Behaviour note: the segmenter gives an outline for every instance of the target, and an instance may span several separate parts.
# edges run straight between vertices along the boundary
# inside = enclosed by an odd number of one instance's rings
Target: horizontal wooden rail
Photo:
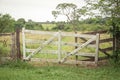
[[[37,34],[46,35],[53,35],[59,32],[52,32],[44,31],[32,30],[25,30],[25,33]]]
[[[99,51],[103,53],[109,57],[110,57],[110,54],[108,52],[104,51],[100,48],[99,47]]]
[[[113,38],[106,38],[108,39],[104,39],[100,40],[100,44],[101,43],[109,42],[113,40]]]
[[[40,52],[37,53],[48,53],[53,54],[57,54],[59,52],[56,50],[43,50]],[[37,49],[26,49],[26,52],[33,52]]]
[[[8,36],[12,35],[12,33],[0,33],[0,36]]]
[[[25,42],[27,44],[41,44],[45,42],[47,40],[36,40],[30,39],[26,39]],[[61,42],[61,45],[70,46],[79,46],[84,43],[78,43],[66,42]],[[53,41],[55,42],[51,42],[51,45],[56,45],[57,46],[59,44],[58,41]],[[95,49],[96,45],[94,44],[90,44],[86,46],[89,47],[94,47]]]
[[[94,53],[88,53],[82,52],[84,53],[81,52],[76,54],[75,55],[87,57],[95,57],[96,54]]]
[[[95,35],[82,34],[72,34],[68,33],[70,34],[66,33],[61,33],[61,36],[74,37],[84,38],[88,38],[95,37]]]
[[[108,48],[101,49],[101,51],[112,51],[113,47],[106,47]]]
[[[96,33],[102,34],[107,33],[107,30],[103,30],[105,31],[99,31],[89,32],[83,33],[86,34],[98,34]]]

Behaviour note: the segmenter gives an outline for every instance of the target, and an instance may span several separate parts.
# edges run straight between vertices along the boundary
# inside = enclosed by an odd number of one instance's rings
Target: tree
[[[3,14],[5,15],[0,14],[0,33],[7,32],[13,32],[14,30],[15,25],[14,27],[15,20],[8,14]]]
[[[53,16],[56,18],[59,16],[57,15],[61,15],[66,16],[67,20],[68,23],[73,25],[73,30],[76,31],[76,29],[77,25],[76,25],[78,21],[81,16],[82,15],[86,12],[85,8],[78,9],[76,5],[72,3],[61,3],[56,6],[56,10],[54,11],[52,11]]]
[[[29,29],[38,30],[43,30],[43,28],[40,22],[35,22],[30,19],[29,18],[28,22],[25,23],[25,28]]]
[[[73,29],[74,32],[77,33],[76,30],[77,30],[78,22],[80,17],[85,14],[86,10],[84,7],[80,9],[78,9],[76,5],[72,3],[62,3],[58,4],[55,11],[52,11],[53,16],[56,18],[59,16],[57,15],[63,15],[67,17],[67,22],[72,25]],[[75,43],[77,43],[77,37],[75,37]],[[78,56],[76,56],[76,59],[78,59]],[[74,47],[77,48],[77,46]]]
[[[33,23],[34,23],[30,18],[27,23],[26,21],[26,23],[25,28],[29,29],[33,29],[34,25]]]
[[[114,49],[113,50],[114,56],[117,62],[118,58],[118,54],[120,49],[120,0],[86,0],[87,4],[86,6],[88,10],[89,8],[89,13],[91,10],[91,12],[95,11],[93,12],[97,12],[97,15],[100,15],[103,17],[107,17],[108,19],[108,23],[109,21],[108,25],[113,27],[110,27],[110,31],[112,32],[113,38],[113,47]],[[99,14],[98,13],[99,11]]]
[[[77,7],[75,4],[69,3],[60,3],[62,4],[58,4],[56,8],[58,11],[56,11],[57,14],[61,15],[65,15],[67,18],[67,20],[68,22],[74,19],[75,19],[75,15],[74,17],[75,11]],[[57,16],[57,15],[56,14],[56,16]],[[55,13],[55,12],[54,12],[54,13]]]
[[[26,22],[24,18],[20,18],[16,21],[15,26],[21,29],[23,26],[24,28],[24,26]]]
[[[42,23],[36,22],[34,22],[34,30],[43,30],[43,28],[41,24]]]

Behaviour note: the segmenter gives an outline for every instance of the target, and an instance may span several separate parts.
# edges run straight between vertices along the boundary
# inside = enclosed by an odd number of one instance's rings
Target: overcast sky
[[[83,6],[84,4],[84,0],[0,0],[0,13],[4,14],[8,13],[9,14],[14,18],[16,19],[21,18],[25,18],[25,20],[32,19],[34,21],[42,22],[47,21],[55,21],[55,20],[51,13],[53,9],[54,10],[56,9],[54,8],[58,5],[56,4],[63,3],[73,3],[77,5],[79,7]],[[59,16],[56,21],[66,20],[64,19],[66,18]]]

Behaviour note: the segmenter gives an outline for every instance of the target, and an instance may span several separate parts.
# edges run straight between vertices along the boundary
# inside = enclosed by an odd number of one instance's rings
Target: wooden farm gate
[[[99,50],[98,52],[99,46],[99,34],[93,35],[83,34],[67,33],[59,31],[60,32],[52,32],[42,31],[32,30],[28,30],[24,28],[22,29],[22,33],[23,49],[23,58],[24,60],[28,60],[33,56],[38,53],[50,53],[57,54],[58,56],[58,62],[62,63],[66,61],[68,57],[73,56],[71,55],[83,56],[94,57],[94,62],[96,63],[98,62]],[[67,41],[66,43],[64,39],[67,37],[72,37],[68,39],[73,39],[76,37],[79,38],[83,38],[87,40],[83,43],[84,42],[79,42],[75,43],[74,41],[72,42],[68,42],[72,40],[67,40]],[[35,41],[35,37],[34,35],[36,34],[38,35],[37,38],[37,39],[40,38],[38,36],[42,35],[52,35],[48,38],[50,39],[42,39],[36,40]],[[92,53],[81,52],[82,49],[87,47],[90,47],[94,49],[94,52]],[[55,45],[57,46],[57,50],[49,50],[49,51],[45,49],[46,47],[47,45],[51,45],[49,44]],[[62,49],[66,47],[63,46],[68,46],[68,47],[72,46],[74,47],[78,46],[77,47],[76,49],[72,49],[72,51],[68,50],[68,51]],[[35,43],[39,44],[39,46],[35,48],[33,49],[28,46],[31,44],[35,44]],[[90,43],[94,42],[92,41],[95,41],[95,44],[90,44]],[[30,36],[28,37],[29,34],[32,34],[32,36]],[[44,52],[43,49],[44,49],[46,50]],[[62,54],[65,54],[63,57]],[[32,38],[33,36],[34,38]],[[35,47],[35,45],[33,46]]]

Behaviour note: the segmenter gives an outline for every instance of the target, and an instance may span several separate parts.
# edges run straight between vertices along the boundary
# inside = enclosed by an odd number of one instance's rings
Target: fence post
[[[60,62],[61,58],[61,31],[59,31],[58,38],[58,62]]]
[[[17,59],[21,59],[21,55],[20,46],[20,30],[17,26],[16,31],[16,43],[17,55]]]
[[[27,58],[26,57],[26,54],[25,47],[26,49],[25,44],[25,35],[24,31],[25,33],[25,28],[22,28],[22,37],[23,49],[23,59]]]
[[[98,63],[99,51],[99,41],[100,35],[98,34],[96,34],[96,50],[95,61],[96,65]]]
[[[75,55],[76,61],[76,65],[78,66],[77,62],[78,58],[78,55]],[[78,41],[78,38],[76,36],[75,38],[75,43],[79,42]],[[76,49],[79,47],[75,46],[75,50]],[[74,33],[77,34],[77,32]]]
[[[10,55],[12,59],[13,59],[17,58],[14,56],[16,56],[15,52],[16,54],[15,42],[15,33],[11,33],[11,41],[12,39],[11,44],[11,55]]]

